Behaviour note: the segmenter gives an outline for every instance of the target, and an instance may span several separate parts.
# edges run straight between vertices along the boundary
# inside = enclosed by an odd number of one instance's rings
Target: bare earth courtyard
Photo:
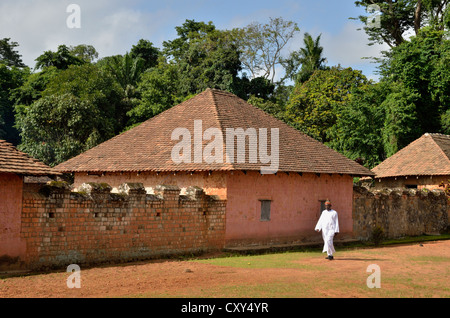
[[[211,298],[215,297],[232,298],[302,298],[309,297],[324,298],[328,297],[339,298],[397,297],[444,298],[450,297],[450,240],[375,248],[348,248],[337,250],[335,261],[327,261],[321,251],[278,253],[262,255],[199,259],[195,260],[163,260],[81,269],[81,288],[69,289],[66,282],[70,274],[64,271],[18,277],[13,277],[0,279],[0,298],[102,298],[106,297],[191,298]],[[381,271],[381,288],[368,288],[367,281],[372,272],[367,270],[371,264],[378,265]]]

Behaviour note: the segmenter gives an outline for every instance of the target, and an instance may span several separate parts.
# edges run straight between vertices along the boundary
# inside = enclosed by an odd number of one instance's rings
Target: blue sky
[[[379,56],[379,52],[386,47],[376,46],[369,47],[366,34],[357,30],[361,25],[356,21],[348,19],[364,13],[364,9],[355,7],[354,0],[279,0],[275,1],[271,0],[187,0],[151,1],[135,0],[127,1],[115,0],[2,0],[0,3],[0,38],[9,37],[20,44],[19,51],[27,65],[34,66],[36,57],[46,50],[56,50],[59,44],[73,45],[84,44],[94,45],[101,57],[127,52],[141,38],[150,40],[156,47],[161,47],[162,42],[176,37],[175,27],[180,25],[187,19],[206,22],[211,21],[220,29],[230,29],[236,27],[243,27],[253,22],[267,23],[270,17],[280,17],[297,23],[301,31],[285,50],[284,54],[302,47],[304,31],[316,36],[322,34],[322,44],[329,66],[340,64],[344,66],[362,70],[367,77],[376,79],[374,64],[360,58],[371,56]],[[81,10],[81,29],[68,29],[66,22],[69,15],[66,11],[68,4],[78,4]]]

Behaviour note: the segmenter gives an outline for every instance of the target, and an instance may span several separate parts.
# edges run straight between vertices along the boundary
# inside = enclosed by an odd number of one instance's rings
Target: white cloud
[[[26,1],[3,0],[0,4],[0,38],[8,37],[19,43],[19,51],[25,63],[31,67],[35,64],[34,60],[46,50],[56,50],[59,45],[64,44],[68,45],[89,44],[96,48],[101,57],[116,54],[123,54],[142,37],[153,41],[152,36],[172,18],[174,14],[168,9],[162,9],[152,12],[135,10],[127,7],[127,2],[116,0],[76,0],[54,1],[48,0]],[[81,9],[81,29],[71,29],[67,27],[66,21],[70,14],[66,12],[67,5],[75,2]]]
[[[351,22],[347,22],[340,31],[340,32],[334,35],[327,32],[323,32],[321,39],[322,46],[324,47],[324,54],[328,59],[329,63],[336,64],[340,63],[342,66],[361,65],[369,65],[371,61],[362,58],[371,57],[381,57],[381,51],[388,50],[388,45],[378,45],[368,46],[368,37],[364,31],[358,31],[361,25]]]

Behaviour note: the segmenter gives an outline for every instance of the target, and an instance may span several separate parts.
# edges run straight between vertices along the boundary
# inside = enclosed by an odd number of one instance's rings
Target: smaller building
[[[425,188],[430,189],[443,189],[443,185],[448,185],[450,182],[450,136],[441,134],[429,134],[427,133],[404,148],[371,170],[375,173],[374,184],[375,189],[388,188],[400,188],[421,189]]]
[[[24,184],[24,179],[28,177],[44,177],[61,175],[60,173],[41,162],[18,150],[12,144],[0,139],[0,260],[5,261],[22,256],[26,251],[26,244],[21,238],[21,220]]]

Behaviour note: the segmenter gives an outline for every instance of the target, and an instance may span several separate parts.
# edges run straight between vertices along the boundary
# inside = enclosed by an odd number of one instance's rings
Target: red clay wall
[[[15,174],[0,173],[0,257],[4,261],[8,261],[8,259],[23,256],[25,252],[25,245],[22,241],[20,236],[22,203],[23,179],[22,177]]]
[[[70,190],[47,187],[39,194],[33,191],[24,191],[22,222],[22,236],[26,244],[26,257],[21,260],[27,268],[57,267],[77,264],[127,261],[176,254],[192,253],[224,247],[225,215],[225,202],[206,196],[201,189],[190,189],[189,196],[179,196],[180,189],[173,187],[161,188],[158,195],[147,195],[141,185],[132,189],[128,194],[111,194],[107,186],[103,185],[91,190],[91,194],[71,193]]]
[[[329,199],[333,203],[333,207],[338,213],[341,233],[340,237],[351,237],[353,228],[352,211],[353,179],[347,175],[333,175],[323,174],[319,176],[315,174],[279,173],[275,175],[262,175],[257,172],[236,172],[228,176],[227,186],[226,247],[252,244],[303,242],[321,240],[321,235],[313,231],[321,213],[321,206],[320,201]],[[260,221],[261,205],[260,200],[271,200],[271,216],[270,221]]]

